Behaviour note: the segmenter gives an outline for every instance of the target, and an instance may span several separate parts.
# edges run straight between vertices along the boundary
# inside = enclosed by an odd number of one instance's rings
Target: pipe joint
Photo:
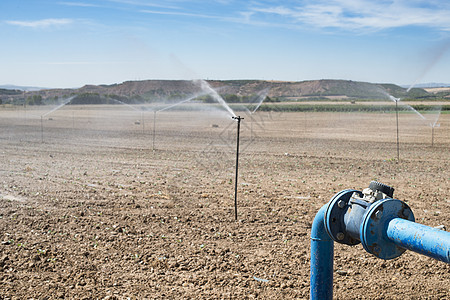
[[[331,199],[326,208],[324,219],[326,231],[333,240],[339,243],[350,245],[355,245],[361,242],[365,250],[379,258],[386,259],[391,259],[399,256],[406,250],[398,246],[388,238],[385,233],[388,222],[395,218],[402,218],[410,221],[414,221],[414,217],[413,213],[407,204],[402,201],[396,199],[392,199],[394,189],[381,183],[374,181],[370,183],[369,188],[359,191],[350,189],[339,192]]]
[[[412,222],[416,221],[415,220],[413,213],[409,207],[405,202],[395,199],[388,199],[390,198],[378,201],[371,205],[366,213],[360,226],[360,232],[361,242],[365,250],[379,258],[387,260],[395,258],[402,254],[407,250],[404,248],[399,246],[387,237],[386,230],[390,221],[397,218],[403,219]]]
[[[407,250],[413,251],[450,264],[450,232],[415,223],[414,214],[405,202],[392,198],[394,189],[377,182],[372,182],[368,188],[362,191],[352,190],[344,190],[333,196],[329,203],[323,206],[316,215],[312,225],[311,236],[311,274],[310,299],[332,299],[333,289],[332,285],[333,277],[333,254],[334,248],[333,241],[349,245],[355,245],[361,242],[365,250],[377,257],[386,260],[396,258]]]

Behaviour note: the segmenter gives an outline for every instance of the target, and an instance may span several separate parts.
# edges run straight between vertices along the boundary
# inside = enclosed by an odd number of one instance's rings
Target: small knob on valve
[[[379,182],[375,181],[371,181],[370,185],[369,183],[369,188],[374,191],[378,191],[383,193],[389,197],[393,198],[394,188]]]

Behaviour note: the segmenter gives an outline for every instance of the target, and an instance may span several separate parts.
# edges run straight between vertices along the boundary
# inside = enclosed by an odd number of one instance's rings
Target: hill
[[[45,89],[47,88],[39,87],[24,86],[8,85],[0,85],[0,89],[14,90],[27,91],[35,91]]]
[[[296,101],[330,99],[388,99],[389,94],[396,97],[415,99],[427,98],[437,96],[420,88],[415,88],[408,92],[404,88],[394,84],[378,84],[345,80],[327,80],[316,80],[292,82],[286,81],[242,80],[208,80],[207,83],[230,102],[240,102],[266,91],[268,97],[274,101]],[[91,96],[98,100],[99,97],[110,97],[128,103],[134,102],[138,103],[185,99],[193,95],[205,93],[198,81],[178,80],[145,80],[143,81],[127,81],[119,84],[105,85],[87,85],[77,89],[45,89],[37,91],[29,91],[24,94],[18,90],[0,90],[0,98],[12,101],[34,97],[41,97],[46,102],[77,95],[83,95],[84,103],[88,103]]]
[[[396,97],[403,97],[410,94],[416,94],[422,96],[429,94],[424,90],[420,89],[413,89],[407,94],[405,89],[393,84],[377,84],[344,80],[318,80],[294,82],[278,81],[248,80],[208,80],[208,84],[222,95],[235,95],[243,97],[257,94],[264,90],[269,90],[268,96],[272,98],[281,98],[281,100],[295,100],[305,98],[348,98],[371,99],[383,99],[387,98],[386,92]],[[86,93],[113,94],[126,97],[132,97],[138,95],[145,99],[167,99],[181,97],[193,94],[200,91],[199,85],[192,81],[176,80],[148,80],[144,81],[128,81],[120,84],[93,86],[85,86],[77,90],[82,93]]]
[[[0,95],[8,96],[13,95],[18,95],[23,94],[23,91],[14,89],[6,89],[0,88]]]

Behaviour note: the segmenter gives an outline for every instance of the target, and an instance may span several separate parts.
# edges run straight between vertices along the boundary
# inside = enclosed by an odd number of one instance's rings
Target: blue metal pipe
[[[448,232],[423,225],[400,218],[394,218],[387,224],[386,237],[397,245],[401,247],[433,258],[450,264],[450,232]]]
[[[392,259],[398,257],[407,249],[450,264],[450,233],[420,224],[414,222],[414,215],[406,203],[392,198],[393,189],[380,183],[376,182],[369,186],[368,191],[362,192],[351,190],[345,190],[338,193],[325,205],[317,213],[312,224],[311,239],[310,300],[333,299],[333,266],[334,246],[333,241],[349,245],[355,245],[360,242],[366,251],[382,259]],[[380,192],[384,198],[376,200]]]
[[[319,299],[321,300],[332,299],[333,295],[333,269],[334,247],[333,241],[328,234],[325,228],[324,218],[326,211],[327,205],[324,205],[317,213],[312,224],[311,235],[310,286],[310,299],[313,300]]]

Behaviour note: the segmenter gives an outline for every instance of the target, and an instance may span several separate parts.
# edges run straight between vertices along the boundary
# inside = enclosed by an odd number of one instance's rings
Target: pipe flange
[[[368,209],[363,218],[360,228],[360,234],[361,242],[365,250],[379,258],[387,260],[395,258],[402,254],[407,250],[398,246],[387,238],[385,233],[387,225],[393,218],[402,218],[414,222],[415,220],[413,213],[409,206],[405,202],[395,199],[388,198],[376,202]]]
[[[348,204],[350,199],[355,192],[359,194],[360,197],[362,197],[362,192],[356,190],[348,189],[339,192],[332,197],[327,207],[324,218],[325,226],[327,232],[332,239],[337,242],[349,245],[355,245],[359,243],[359,241],[350,236],[347,232],[346,227],[344,221],[344,216],[347,212],[350,206]]]

